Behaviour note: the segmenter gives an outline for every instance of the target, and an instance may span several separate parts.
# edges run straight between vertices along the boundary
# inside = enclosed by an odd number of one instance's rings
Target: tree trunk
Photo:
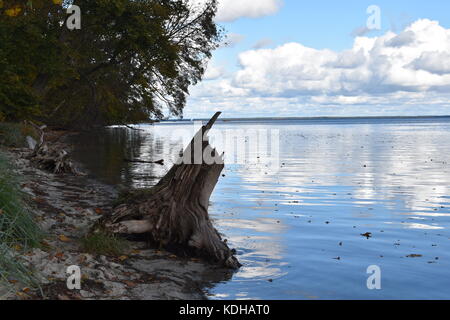
[[[104,230],[120,234],[144,234],[148,236],[150,241],[166,248],[183,248],[197,256],[200,256],[228,268],[236,269],[241,266],[235,256],[235,250],[231,250],[213,226],[208,214],[209,200],[224,167],[223,156],[217,157],[217,151],[210,146],[207,134],[221,113],[217,113],[206,126],[202,127],[185,151],[180,157],[180,161],[172,167],[165,177],[153,188],[131,192],[122,199],[122,203],[113,209],[111,213],[101,218],[92,231]],[[211,164],[203,159],[194,163],[193,161],[199,153],[193,154],[197,144],[199,152],[215,157],[219,160]]]

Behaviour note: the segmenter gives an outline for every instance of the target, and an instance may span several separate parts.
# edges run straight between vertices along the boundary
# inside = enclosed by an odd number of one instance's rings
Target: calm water
[[[264,149],[249,152],[249,157],[243,164],[228,164],[211,199],[210,213],[218,228],[238,251],[239,257],[244,266],[231,281],[218,284],[207,293],[214,299],[450,299],[450,121],[431,119],[409,120],[360,120],[236,122],[217,123],[213,137],[232,129],[264,129],[273,132],[279,131],[279,164],[273,168],[278,159],[274,153],[267,154]],[[166,123],[153,126],[142,126],[143,132],[118,128],[88,137],[79,145],[76,155],[96,176],[109,183],[138,187],[147,187],[155,184],[169,169],[171,156],[178,153],[193,135],[193,126],[179,123]],[[382,271],[382,290],[367,290],[367,268],[372,265],[378,265]],[[166,166],[123,163],[122,157],[159,160],[166,159]],[[230,153],[230,149],[216,140],[218,148]],[[369,240],[360,234],[373,233]]]

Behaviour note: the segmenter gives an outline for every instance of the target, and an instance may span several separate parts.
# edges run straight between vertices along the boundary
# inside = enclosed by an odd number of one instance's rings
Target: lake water
[[[207,292],[211,299],[450,299],[450,121],[446,119],[363,119],[327,120],[217,122],[212,137],[232,129],[268,131],[279,143],[278,151],[264,149],[249,151],[250,156],[241,163],[227,165],[211,199],[210,214],[219,230],[237,250],[239,259],[244,266],[230,281],[218,284]],[[166,173],[171,164],[170,160],[193,135],[192,125],[184,123],[162,123],[140,127],[144,131],[133,131],[121,128],[112,128],[82,140],[75,155],[93,174],[107,183],[138,187],[152,186]],[[369,266],[378,266],[381,270],[381,290],[368,290],[367,283]],[[148,160],[166,159],[166,166],[124,163],[123,157]],[[218,149],[229,153],[233,152],[217,140]],[[369,238],[361,235],[371,233]]]

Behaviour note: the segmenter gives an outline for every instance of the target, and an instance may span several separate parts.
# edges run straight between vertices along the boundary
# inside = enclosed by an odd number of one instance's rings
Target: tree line
[[[189,0],[19,0],[0,1],[0,121],[36,120],[60,128],[89,128],[106,125],[135,123],[162,118],[165,113],[181,117],[190,86],[200,81],[205,71],[206,63],[222,39],[224,31],[213,21],[217,10],[217,0],[209,0],[200,6]],[[81,10],[81,29],[70,30],[65,25],[68,18],[67,9],[70,5],[77,5]]]

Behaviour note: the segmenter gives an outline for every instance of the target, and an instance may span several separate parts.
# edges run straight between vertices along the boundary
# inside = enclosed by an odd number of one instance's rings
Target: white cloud
[[[418,70],[424,70],[433,73],[442,75],[446,74],[450,74],[450,52],[445,52],[441,51],[439,52],[425,52],[418,58],[411,63],[411,66]]]
[[[289,43],[274,49],[253,50],[242,53],[239,57],[241,68],[237,73],[233,82],[235,86],[252,90],[256,94],[282,96],[323,94],[328,95],[345,95],[350,96],[375,93],[387,93],[401,91],[421,92],[426,91],[437,91],[450,86],[450,30],[446,30],[436,22],[420,19],[398,35],[390,32],[378,38],[357,37],[351,50],[339,52],[309,48],[297,43]]]
[[[216,80],[224,76],[225,74],[225,68],[221,66],[218,66],[213,63],[209,63],[207,67],[206,71],[203,77],[203,80]]]
[[[231,22],[236,20],[240,18],[257,18],[277,13],[283,4],[283,0],[219,0],[219,4],[216,19],[219,22]],[[205,3],[207,0],[191,0],[191,2],[196,3]]]
[[[315,114],[331,113],[362,112],[357,107],[370,108],[369,112],[391,112],[400,114],[435,113],[450,113],[450,29],[446,29],[437,22],[424,19],[416,21],[399,34],[390,31],[380,37],[355,37],[352,49],[340,52],[326,49],[320,50],[307,47],[299,43],[288,43],[273,49],[262,49],[246,51],[239,55],[240,69],[231,76],[215,82],[202,83],[194,92],[193,99],[201,102],[206,106],[211,105],[220,106],[224,109],[239,110],[244,113],[265,112],[274,115],[295,112],[299,115],[311,112]],[[433,106],[433,111],[426,112],[427,106]]]
[[[280,8],[282,4],[281,0],[219,0],[219,7],[217,16],[217,20],[221,22],[228,22],[236,20],[243,17],[252,18],[258,18],[264,16],[275,14]]]
[[[263,38],[254,44],[252,48],[255,49],[261,49],[268,46],[272,45],[273,42],[272,39],[268,38]]]

